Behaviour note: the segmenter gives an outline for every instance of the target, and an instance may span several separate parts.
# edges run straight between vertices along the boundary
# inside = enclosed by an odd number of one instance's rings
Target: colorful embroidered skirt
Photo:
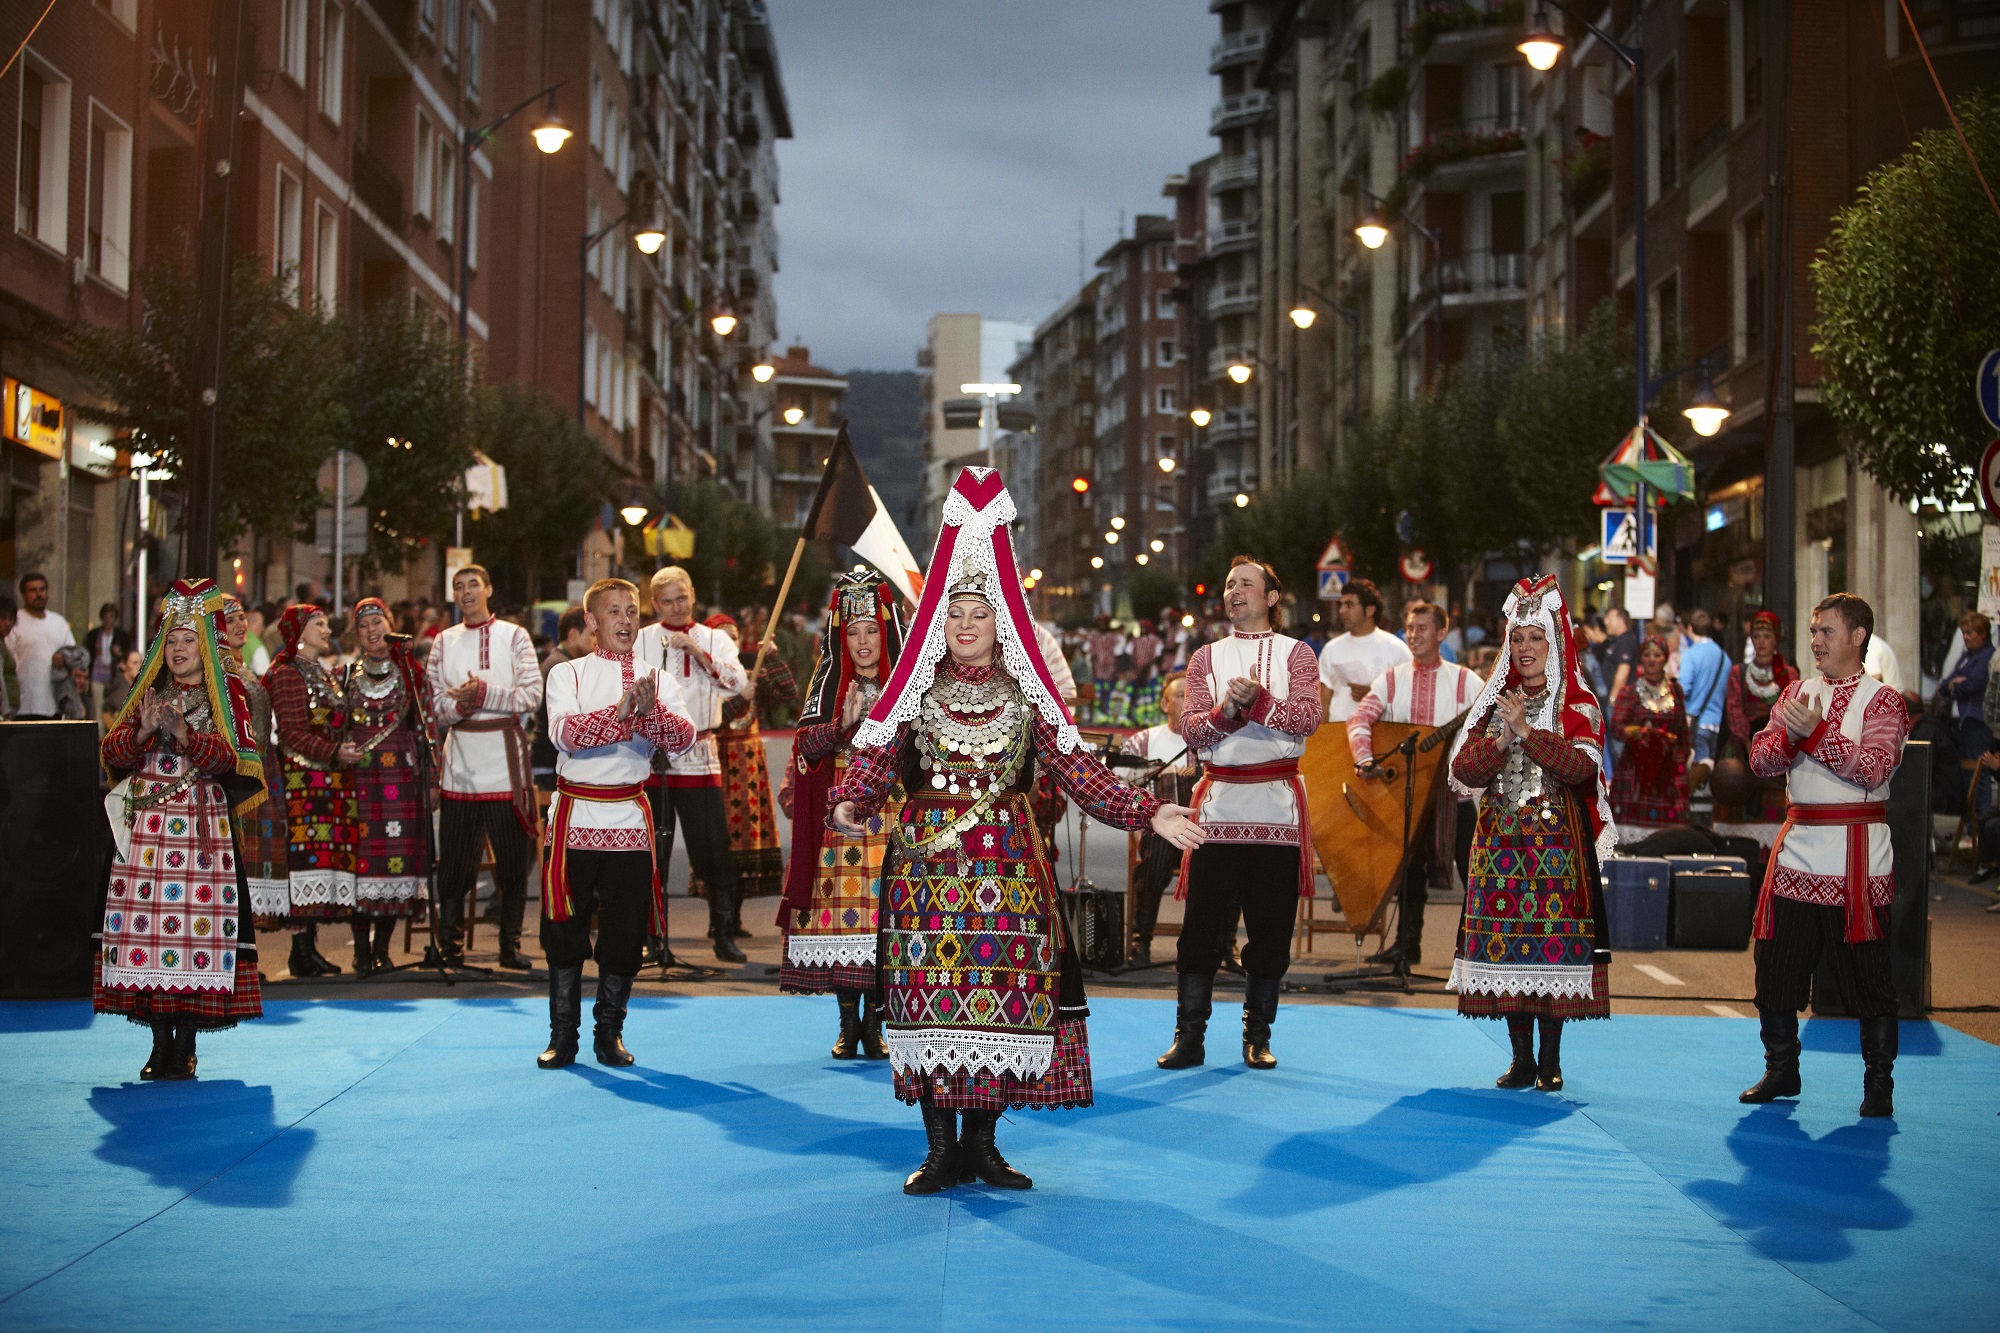
[[[814,995],[836,990],[875,991],[879,980],[877,957],[881,876],[889,841],[887,830],[897,819],[901,807],[893,801],[868,821],[868,834],[857,839],[828,829],[821,837],[818,868],[813,881],[811,908],[789,912],[779,982],[780,990]],[[844,756],[835,769],[836,786],[844,766]]]
[[[882,977],[885,1030],[898,1097],[910,1102],[942,1090],[961,1109],[1089,1105],[1088,1045],[1081,1020],[1061,1025],[1075,1030],[1059,1040],[1058,1021],[1063,936],[1055,887],[1026,795],[1008,792],[960,836],[957,846],[918,859],[896,852],[883,879]],[[927,840],[973,804],[973,797],[926,793],[911,797],[901,819]]]
[[[368,754],[353,772],[356,827],[354,858],[356,911],[367,916],[422,917],[427,907],[426,822],[429,816],[413,737],[399,729]]]
[[[157,1017],[191,1025],[201,1032],[228,1029],[240,1021],[262,1018],[261,987],[255,955],[237,954],[234,964],[233,989],[178,992],[150,989],[109,989],[102,982],[103,958],[93,959],[93,1009],[96,1013],[121,1015],[137,1025],[148,1026]]]
[[[205,994],[227,997],[238,970],[242,907],[228,800],[218,783],[203,776],[184,791],[134,812],[129,849],[123,856],[115,850],[106,889],[97,962],[99,992],[135,992],[191,1001]],[[158,797],[185,777],[185,758],[157,749],[148,752],[130,787],[135,798]]]
[[[730,856],[738,874],[738,897],[745,898],[777,894],[784,889],[785,868],[761,732],[720,731],[715,732],[721,769]],[[705,887],[696,875],[689,891],[705,897]]]
[[[1468,869],[1468,892],[1460,924],[1458,948],[1447,988],[1460,992],[1459,1013],[1472,1017],[1527,1015],[1572,1019],[1609,1017],[1609,994],[1605,963],[1598,953],[1598,879],[1588,824],[1574,795],[1566,787],[1548,798],[1520,806],[1509,805],[1491,788],[1480,803]]]
[[[280,926],[290,914],[288,825],[282,766],[268,746],[264,751],[265,800],[237,818],[241,855],[251,908],[258,922]]]
[[[354,776],[351,769],[313,769],[287,758],[283,773],[288,820],[289,916],[298,922],[348,918],[355,911],[356,817]]]

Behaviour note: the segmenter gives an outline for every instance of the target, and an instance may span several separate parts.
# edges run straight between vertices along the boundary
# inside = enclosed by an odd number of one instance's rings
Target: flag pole
[[[797,541],[771,612],[767,618],[767,622],[749,678],[753,687],[758,679],[765,658],[774,644],[776,629],[802,556],[807,540],[803,530]]]

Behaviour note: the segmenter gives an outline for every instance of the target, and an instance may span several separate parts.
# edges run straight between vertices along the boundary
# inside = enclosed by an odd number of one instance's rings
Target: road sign
[[[1629,564],[1637,562],[1641,555],[1639,548],[1639,525],[1636,520],[1636,511],[1631,508],[1608,508],[1601,511],[1600,559],[1607,564]],[[1657,557],[1657,518],[1649,507],[1644,526],[1645,544],[1644,557],[1649,560]]]
[[[1989,443],[1983,453],[1978,472],[1979,493],[1987,515],[1991,518],[2000,519],[2000,438]]]
[[[351,504],[362,498],[368,482],[368,470],[364,461],[352,451],[341,449],[322,463],[316,477],[317,488],[321,496],[331,501],[337,501],[344,496],[345,502]],[[338,475],[337,467],[345,470],[345,478]]]
[[[1399,563],[1403,579],[1412,584],[1421,585],[1429,582],[1435,569],[1434,562],[1419,548],[1406,552]]]
[[[1988,421],[1996,430],[2000,430],[2000,349],[1994,349],[1983,358],[1976,379],[1976,394],[1982,411]]]
[[[1319,600],[1330,602],[1337,602],[1341,596],[1349,576],[1346,569],[1322,569],[1317,570]]]
[[[1343,548],[1339,539],[1336,537],[1331,539],[1319,558],[1316,567],[1322,571],[1346,569],[1347,565]]]
[[[355,558],[366,554],[369,528],[367,505],[349,505],[345,511],[346,519],[341,532],[341,553],[344,558]],[[315,511],[315,545],[319,554],[330,556],[334,555],[333,511],[329,506]]]

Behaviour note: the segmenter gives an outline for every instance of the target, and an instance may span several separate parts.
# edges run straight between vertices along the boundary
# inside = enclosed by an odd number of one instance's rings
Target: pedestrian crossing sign
[[[1601,537],[1599,558],[1606,564],[1637,564],[1642,556],[1639,549],[1640,527],[1635,510],[1630,508],[1606,508],[1601,511]],[[1657,557],[1657,517],[1649,506],[1645,516],[1644,531],[1645,546],[1643,558],[1650,561]]]

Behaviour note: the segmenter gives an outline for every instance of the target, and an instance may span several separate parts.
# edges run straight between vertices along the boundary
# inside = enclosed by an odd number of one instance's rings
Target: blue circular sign
[[[1980,407],[1987,420],[1996,430],[2000,430],[2000,348],[1986,354],[1982,361],[1977,374],[1975,388]]]

